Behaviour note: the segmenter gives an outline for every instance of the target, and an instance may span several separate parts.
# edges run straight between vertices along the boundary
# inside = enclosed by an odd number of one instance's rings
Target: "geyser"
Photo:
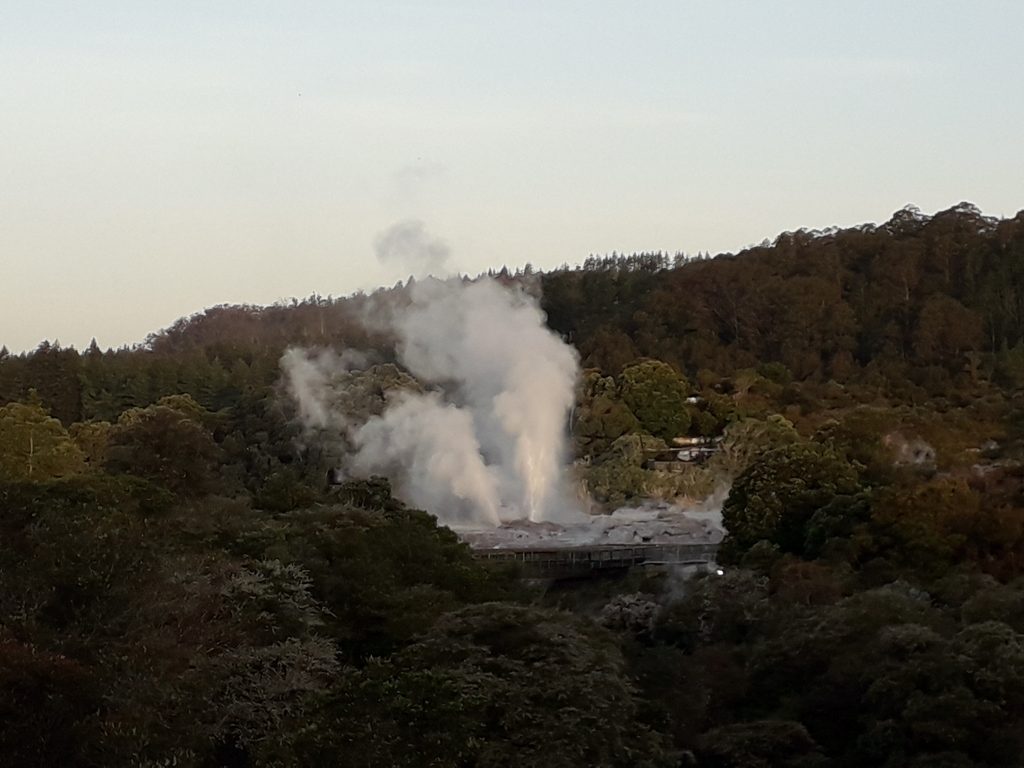
[[[311,428],[333,427],[349,450],[348,468],[356,472],[385,474],[409,502],[427,508],[446,523],[495,525],[500,519],[554,520],[574,517],[577,508],[565,484],[567,418],[573,403],[579,362],[575,350],[546,327],[543,314],[534,298],[489,279],[467,282],[460,279],[438,280],[432,278],[410,285],[408,306],[377,313],[367,321],[386,325],[396,334],[398,359],[420,382],[432,388],[427,392],[402,391],[388,398],[384,413],[354,422],[350,415],[337,413],[332,401],[331,378],[351,368],[337,369],[342,357],[289,349],[281,362],[304,424]]]

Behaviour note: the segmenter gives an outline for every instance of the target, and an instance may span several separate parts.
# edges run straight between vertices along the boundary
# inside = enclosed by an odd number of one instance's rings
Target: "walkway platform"
[[[552,579],[593,577],[639,567],[699,566],[713,564],[719,544],[696,543],[692,544],[609,545],[573,547],[473,549],[473,556],[479,560],[492,563],[518,563],[526,578],[547,578]]]

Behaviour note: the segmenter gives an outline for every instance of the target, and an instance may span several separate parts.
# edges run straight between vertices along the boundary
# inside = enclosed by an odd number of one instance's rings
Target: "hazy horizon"
[[[1024,20],[1024,6],[1004,0],[975,3],[931,2],[836,4],[796,0],[777,3],[523,3],[512,9],[496,3],[300,2],[283,7],[239,2],[148,7],[122,2],[0,5],[0,141],[6,153],[0,183],[0,252],[6,289],[0,311],[0,343],[15,352],[34,348],[44,339],[83,349],[94,336],[103,348],[137,343],[175,320],[216,304],[263,304],[316,294],[338,296],[393,283],[409,274],[400,262],[376,258],[381,236],[398,222],[419,219],[451,269],[472,274],[530,263],[543,270],[613,251],[733,252],[788,230],[880,222],[908,203],[930,213],[969,200],[991,216],[1012,216],[1024,206],[1024,105],[1018,97],[1024,57],[1015,37]]]

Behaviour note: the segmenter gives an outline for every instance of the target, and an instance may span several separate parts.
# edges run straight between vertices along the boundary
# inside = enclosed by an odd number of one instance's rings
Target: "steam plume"
[[[382,472],[397,479],[401,493],[425,508],[442,512],[447,519],[460,522],[483,522],[497,526],[499,500],[493,470],[484,464],[473,428],[471,412],[442,402],[438,393],[402,395],[383,415],[372,418],[355,432],[354,439],[357,449],[352,461],[355,472]]]
[[[545,327],[543,314],[532,299],[488,279],[472,283],[433,280],[415,285],[410,306],[397,323],[401,343],[399,351],[404,364],[418,377],[433,382],[452,382],[458,395],[473,412],[476,431],[486,455],[490,456],[498,468],[503,501],[534,521],[545,518],[563,490],[559,487],[565,459],[564,435],[566,419],[573,402],[578,365],[575,351]]]
[[[375,253],[378,260],[385,265],[396,265],[403,270],[419,277],[444,274],[450,253],[450,249],[444,241],[428,234],[423,223],[415,219],[407,219],[393,224],[378,236],[375,242]]]
[[[280,364],[286,375],[285,383],[289,393],[299,408],[299,418],[306,429],[344,428],[346,424],[345,414],[333,408],[331,402],[332,387],[331,377],[340,373],[365,367],[368,362],[367,356],[356,350],[346,350],[339,354],[329,349],[316,350],[311,353],[299,348],[290,348],[283,354]]]
[[[568,516],[573,505],[564,483],[566,419],[573,402],[578,363],[575,351],[545,327],[543,314],[533,299],[488,279],[474,282],[430,280],[411,285],[409,305],[388,319],[397,336],[399,359],[418,379],[436,388],[428,393],[405,392],[390,400],[384,413],[357,424],[333,416],[327,397],[306,405],[302,400],[321,396],[330,376],[310,371],[308,355],[289,351],[282,360],[291,393],[299,403],[301,418],[314,424],[342,425],[351,448],[350,465],[354,471],[386,473],[410,502],[428,508],[445,521],[496,524],[500,518],[526,517],[535,521]]]

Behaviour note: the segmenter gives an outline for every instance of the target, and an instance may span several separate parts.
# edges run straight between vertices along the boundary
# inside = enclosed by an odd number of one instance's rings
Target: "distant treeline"
[[[912,208],[902,209],[883,225],[783,233],[773,242],[730,255],[670,265],[665,256],[633,256],[589,261],[583,268],[544,275],[544,304],[551,326],[573,340],[588,365],[614,373],[637,357],[652,357],[670,362],[691,375],[704,368],[720,373],[771,362],[784,364],[796,380],[876,381],[899,387],[904,382],[939,390],[959,376],[997,376],[1006,384],[1017,384],[1024,369],[1024,211],[1012,219],[985,218],[976,207],[965,203],[929,217]]]
[[[784,365],[793,380],[872,384],[896,397],[939,393],[960,382],[984,380],[1015,387],[1024,380],[1024,211],[1011,219],[986,218],[975,206],[965,203],[929,217],[908,206],[882,225],[781,233],[773,243],[714,258],[648,253],[589,258],[582,266],[543,273],[501,270],[496,278],[540,289],[550,325],[579,348],[584,365],[614,374],[639,357],[660,358],[692,377],[705,370],[720,375],[768,363]],[[350,346],[388,350],[390,339],[369,333],[360,319],[370,302],[402,301],[405,287],[399,286],[339,299],[317,296],[267,307],[221,305],[180,320],[131,349],[101,351],[95,344],[82,353],[45,342],[32,352],[14,356],[0,349],[0,403],[24,399],[33,388],[53,414],[66,424],[85,419],[111,419],[128,407],[149,405],[165,395],[187,392],[212,411],[229,406],[247,387],[265,387],[275,379],[279,354],[289,344]]]

